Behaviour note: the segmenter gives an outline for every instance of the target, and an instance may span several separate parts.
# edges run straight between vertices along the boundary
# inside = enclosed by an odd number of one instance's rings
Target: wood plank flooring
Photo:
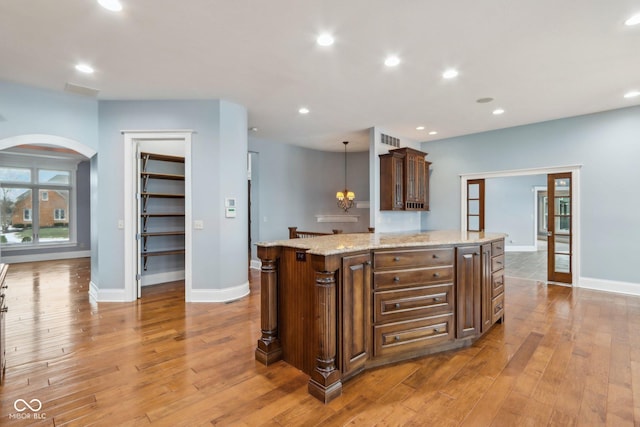
[[[143,299],[132,303],[90,303],[88,295],[89,259],[11,265],[8,276],[7,353],[6,381],[0,388],[0,425],[21,425],[196,426],[204,425],[335,426],[352,425],[375,426],[516,426],[527,425],[640,426],[640,298],[556,286],[508,277],[506,283],[506,323],[497,325],[472,347],[368,371],[345,383],[342,396],[325,406],[307,394],[307,376],[281,361],[268,368],[254,361],[254,350],[259,334],[259,274],[251,272],[251,295],[229,304],[185,303],[183,283],[178,282],[145,288]],[[18,412],[13,405],[18,399],[42,401],[42,410]]]

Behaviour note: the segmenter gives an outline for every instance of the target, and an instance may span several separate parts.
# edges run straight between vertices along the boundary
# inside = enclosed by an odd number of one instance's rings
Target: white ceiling
[[[426,141],[640,104],[640,98],[625,99],[623,93],[640,89],[640,26],[624,26],[624,20],[640,11],[640,0],[312,0],[122,0],[125,9],[121,13],[109,12],[90,0],[7,0],[0,2],[0,79],[62,91],[67,83],[98,89],[98,99],[226,99],[248,107],[250,127],[259,128],[252,136],[324,150],[342,151],[342,140],[351,140],[350,150],[367,150],[368,127],[380,126],[394,136]],[[322,48],[314,43],[318,33],[331,31],[336,39],[334,46]],[[77,62],[87,62],[97,70],[93,75],[82,75],[73,68]],[[396,69],[383,66],[384,58],[389,54],[397,54],[402,62]],[[443,80],[441,73],[452,66],[461,72],[455,80]],[[306,117],[296,112],[302,105],[312,110]],[[494,97],[493,103],[475,103],[480,97]],[[507,112],[497,117],[490,113],[500,106]],[[429,137],[429,130],[440,132]]]

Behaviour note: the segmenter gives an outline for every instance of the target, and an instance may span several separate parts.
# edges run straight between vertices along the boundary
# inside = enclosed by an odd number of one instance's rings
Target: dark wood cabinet
[[[371,285],[371,268],[370,253],[348,256],[343,257],[342,276],[342,285],[340,289],[340,308],[342,319],[340,323],[342,327],[341,341],[342,349],[342,364],[341,369],[343,378],[347,378],[364,369],[365,362],[370,358],[371,322],[370,305]]]
[[[386,154],[380,155],[380,210],[389,210],[429,211],[429,167],[431,163],[425,160],[427,153],[405,147],[391,150]]]
[[[485,332],[493,325],[492,316],[492,257],[491,244],[484,244],[481,248],[481,317],[481,333]]]
[[[480,334],[481,312],[480,298],[481,284],[481,246],[457,247],[456,283],[457,313],[457,338],[475,337]]]
[[[258,361],[267,365],[281,359],[309,374],[308,392],[325,403],[342,394],[342,383],[363,370],[466,346],[486,332],[504,314],[503,238],[492,235],[461,237],[459,233],[445,232],[425,232],[416,234],[378,235],[376,240],[363,243],[361,234],[347,234],[324,236],[313,239],[295,239],[274,244],[258,244],[258,254],[262,262],[261,285],[261,337],[258,341],[255,356]]]

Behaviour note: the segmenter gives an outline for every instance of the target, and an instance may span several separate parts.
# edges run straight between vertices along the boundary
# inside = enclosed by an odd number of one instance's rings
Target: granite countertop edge
[[[395,248],[403,248],[454,245],[459,246],[467,244],[474,244],[485,243],[506,237],[505,233],[469,232],[463,232],[459,230],[432,230],[428,231],[394,232],[388,233],[359,233],[327,235],[310,238],[278,240],[257,243],[257,247],[274,247],[281,246],[304,250],[310,254],[327,256],[369,250]]]

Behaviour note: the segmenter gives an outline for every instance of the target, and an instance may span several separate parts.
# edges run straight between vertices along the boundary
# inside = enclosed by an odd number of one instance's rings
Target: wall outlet
[[[200,230],[204,228],[203,220],[194,220],[194,229]]]
[[[123,219],[119,219],[117,224],[117,228],[120,229],[124,229],[124,221]]]

